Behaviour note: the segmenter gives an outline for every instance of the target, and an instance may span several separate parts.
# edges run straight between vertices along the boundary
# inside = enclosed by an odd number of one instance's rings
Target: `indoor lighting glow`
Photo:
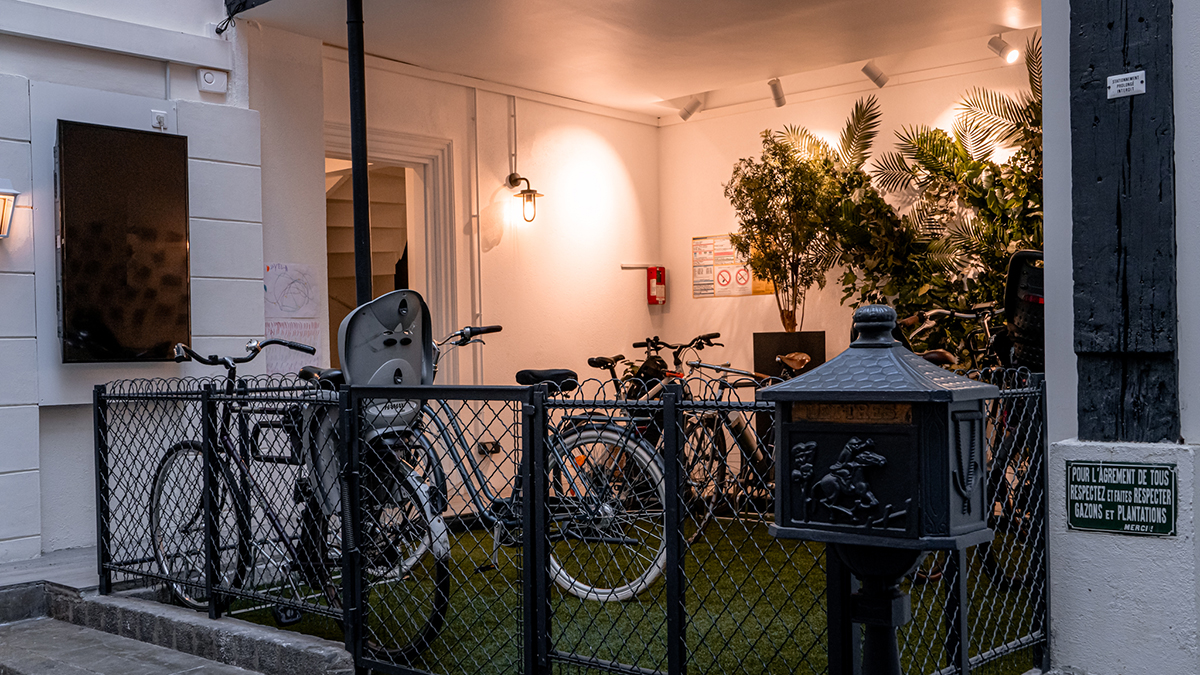
[[[693,115],[701,109],[702,103],[699,98],[694,97],[679,111],[679,115],[685,122]]]
[[[774,78],[768,81],[768,84],[771,90],[774,103],[776,107],[783,107],[786,103],[785,94],[779,79],[778,78]]]
[[[6,179],[0,179],[0,238],[5,238],[9,236],[10,229],[16,198],[20,193],[14,189],[10,180]]]
[[[988,42],[988,47],[995,53],[1002,58],[1009,64],[1015,63],[1020,55],[1019,50],[1008,44],[999,34]]]
[[[506,186],[512,189],[517,188],[521,182],[525,182],[525,189],[519,191],[514,197],[521,199],[522,215],[525,222],[532,222],[536,216],[536,198],[545,196],[532,189],[528,180],[516,173],[512,173],[506,179]]]
[[[891,79],[871,60],[863,66],[862,71],[877,87],[881,88]]]

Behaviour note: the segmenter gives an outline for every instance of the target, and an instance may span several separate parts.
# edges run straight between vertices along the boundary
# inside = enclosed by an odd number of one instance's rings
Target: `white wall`
[[[165,61],[138,53],[143,44],[121,44],[118,51],[0,34],[0,177],[10,178],[21,194],[11,236],[0,243],[0,282],[5,300],[0,308],[0,360],[9,385],[0,400],[0,420],[5,431],[0,444],[0,561],[32,557],[43,551],[94,544],[94,488],[92,476],[91,386],[114,378],[199,373],[201,368],[171,364],[65,367],[60,363],[55,300],[55,261],[52,153],[54,121],[59,118],[149,129],[150,109],[169,110],[170,132],[189,136],[190,212],[193,346],[202,351],[237,354],[247,338],[262,335],[262,242],[258,113],[245,109],[245,69],[234,68],[229,95],[198,94],[194,66],[174,65],[169,83]],[[183,46],[175,51],[181,59],[192,46],[208,55],[235,54],[229,63],[244,63],[244,47],[230,34],[227,42],[213,38],[209,24],[223,16],[221,0],[164,2],[32,2],[26,15],[62,21],[41,23],[47,33],[73,28],[86,44],[102,31],[126,31]]]
[[[474,354],[484,362],[481,381],[494,384],[512,383],[515,372],[522,368],[570,367],[584,373],[588,356],[626,351],[628,343],[655,331],[656,312],[645,309],[644,272],[619,270],[622,262],[643,261],[657,257],[658,174],[656,127],[520,97],[516,102],[518,171],[546,196],[538,200],[537,218],[532,224],[504,217],[513,192],[502,184],[509,171],[508,103],[506,96],[464,85],[422,78],[382,60],[368,58],[368,127],[373,131],[443,139],[449,144],[455,252],[457,314],[447,326],[459,327],[468,323],[504,325],[504,332],[487,338],[487,346],[464,355],[458,381],[471,382],[475,369]],[[325,120],[348,124],[348,83],[345,61],[337,51],[328,49],[325,64]],[[481,229],[481,294],[474,289],[476,198]],[[454,376],[444,371],[445,383]]]
[[[972,87],[985,87],[1011,94],[1029,87],[1023,61],[1009,67],[989,52],[980,40],[876,59],[892,80],[879,90],[858,71],[861,63],[788,78],[788,105],[777,109],[768,102],[700,112],[687,122],[670,119],[660,133],[662,204],[662,256],[669,273],[669,300],[664,313],[664,339],[681,342],[701,333],[720,331],[726,348],[705,360],[728,360],[739,367],[752,367],[752,332],[782,331],[774,296],[693,299],[691,289],[690,238],[736,231],[735,213],[722,192],[737,159],[761,156],[760,132],[793,124],[806,127],[834,145],[856,100],[872,94],[878,98],[884,115],[874,154],[894,149],[895,131],[906,125],[927,124],[950,130],[957,101]],[[803,330],[825,330],[827,357],[831,358],[848,345],[852,311],[840,303],[842,292],[834,269],[824,290],[810,289]],[[1031,31],[1006,35],[1006,40],[1022,46]]]

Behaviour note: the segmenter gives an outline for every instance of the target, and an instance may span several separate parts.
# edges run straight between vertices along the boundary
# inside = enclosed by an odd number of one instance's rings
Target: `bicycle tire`
[[[715,416],[702,416],[685,422],[684,468],[683,475],[685,482],[683,493],[686,514],[684,539],[690,546],[702,539],[707,526],[714,520],[721,500],[726,497],[726,480],[728,466],[724,456],[727,450],[723,428]]]
[[[553,438],[556,447],[548,464],[550,519],[547,535],[551,541],[550,575],[559,587],[581,599],[605,602],[629,600],[649,588],[664,571],[666,554],[666,487],[661,463],[653,449],[621,427],[577,427]],[[558,458],[566,459],[566,467]]]
[[[434,508],[428,485],[393,458],[363,468],[362,530],[358,544],[363,577],[362,617],[365,652],[374,658],[394,663],[411,664],[432,645],[444,626],[449,606],[451,583],[449,541],[445,523]],[[342,608],[341,597],[341,527],[332,527],[330,522],[341,516],[326,516],[315,502],[305,509],[300,548],[303,556],[301,567],[310,586],[323,589],[330,606]]]
[[[202,611],[209,610],[210,598],[204,596],[206,552],[203,501],[203,444],[199,441],[187,440],[170,447],[160,460],[155,472],[151,490],[150,530],[152,547],[159,572],[166,577],[179,580],[168,582],[173,595],[185,606]],[[249,552],[244,540],[247,521],[239,500],[232,498],[223,467],[216,472],[215,500],[217,517],[218,585],[239,589],[246,578],[250,565]],[[221,610],[228,607],[232,599],[227,596],[218,596]]]

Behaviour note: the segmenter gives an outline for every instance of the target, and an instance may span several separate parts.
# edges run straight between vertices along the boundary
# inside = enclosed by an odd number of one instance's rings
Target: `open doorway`
[[[413,169],[371,162],[369,166],[372,282],[372,298],[378,297],[393,290],[418,287],[416,270],[421,267],[420,262],[413,260],[419,247],[410,246],[423,219],[421,200],[412,198],[412,190],[419,182]],[[351,169],[349,160],[326,158],[326,206],[330,345],[337,345],[338,330],[343,319],[356,305]],[[335,346],[331,355],[331,367],[340,367],[340,357]]]

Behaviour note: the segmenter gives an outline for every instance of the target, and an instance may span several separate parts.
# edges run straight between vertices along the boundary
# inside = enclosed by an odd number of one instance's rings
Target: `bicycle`
[[[408,624],[366,625],[368,651],[381,658],[409,661],[430,647],[444,624],[449,605],[451,541],[444,515],[448,507],[445,460],[458,476],[477,517],[492,533],[494,548],[519,546],[525,497],[519,474],[502,490],[495,489],[474,458],[462,423],[446,401],[386,398],[365,403],[359,418],[364,533],[384,533],[384,546],[364,549],[366,603],[403,601]],[[582,599],[606,602],[627,600],[646,590],[663,572],[666,550],[663,468],[652,447],[623,427],[594,422],[574,422],[550,430],[547,440],[548,511],[546,536],[551,544],[550,577],[565,591]],[[384,347],[359,372],[375,373],[363,385],[393,384],[392,378],[431,385],[441,358],[452,349],[479,342],[479,336],[500,331],[501,326],[465,327],[423,347],[420,332],[427,329],[428,311],[419,295],[410,291],[394,291],[358,308],[343,322],[339,342],[347,372],[314,369],[308,376],[319,381],[354,384],[355,350],[348,345],[356,316],[376,317],[393,311],[397,303],[425,319],[424,327],[404,326],[403,336],[416,334],[411,361],[421,361],[420,353],[429,353],[429,365],[389,357],[386,351],[403,343],[400,330],[362,333],[354,342]],[[340,531],[326,526],[313,530],[328,537],[323,548],[331,552],[315,569],[327,579],[339,568]],[[527,385],[550,381],[563,385],[567,371],[525,371],[517,378]],[[335,421],[324,421],[318,435],[334,434]]]
[[[206,556],[215,555],[216,586],[232,591],[257,582],[254,572],[259,564],[275,561],[281,578],[273,580],[292,595],[271,608],[278,624],[286,625],[300,620],[299,608],[311,593],[304,580],[293,573],[301,570],[303,557],[286,526],[287,518],[276,511],[250,467],[255,461],[302,465],[291,443],[292,455],[285,457],[263,455],[259,446],[259,435],[267,428],[283,429],[293,435],[300,425],[299,406],[248,405],[233,399],[238,384],[237,365],[252,361],[265,347],[277,345],[310,354],[316,353],[313,347],[280,339],[249,340],[244,357],[202,356],[181,343],[174,346],[176,362],[194,360],[208,366],[223,366],[227,371],[217,403],[215,465],[210,468],[211,491],[204,491],[204,444],[199,440],[184,440],[169,447],[157,465],[151,489],[150,534],[156,564],[163,576],[177,580],[169,584],[174,595],[184,606],[206,611],[214,599],[205,595]],[[255,536],[251,513],[252,503],[259,506],[271,531],[267,536]],[[206,535],[205,500],[213,516],[211,549]],[[224,609],[233,599],[224,594],[217,605]]]

